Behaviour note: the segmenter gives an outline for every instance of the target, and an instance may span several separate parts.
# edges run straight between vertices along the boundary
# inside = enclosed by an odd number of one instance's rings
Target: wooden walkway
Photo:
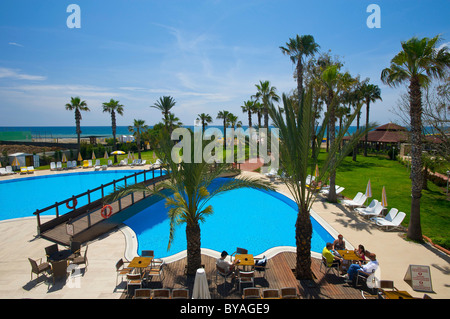
[[[256,273],[255,280],[255,286],[261,290],[268,288],[273,289],[279,289],[285,287],[296,287],[301,299],[362,299],[360,287],[356,288],[344,282],[343,278],[337,276],[331,271],[325,276],[324,269],[320,270],[320,260],[312,258],[312,269],[316,279],[309,281],[300,281],[296,279],[293,273],[295,266],[295,258],[296,254],[292,252],[282,252],[269,259],[267,264],[266,277],[264,279],[263,274]],[[225,282],[219,275],[216,282],[215,262],[215,258],[204,255],[202,255],[202,264],[204,264],[210,292],[212,299],[241,299],[242,295],[237,284],[235,279],[228,278]],[[148,283],[147,287],[152,289],[165,288],[171,289],[178,288],[185,288],[189,289],[191,298],[195,276],[188,276],[184,274],[187,259],[184,258],[178,261],[166,264],[164,267],[164,277],[162,281],[157,277]],[[126,289],[126,283],[122,282],[117,286],[117,290]],[[134,290],[130,288],[130,295],[123,293],[123,298],[131,298]]]

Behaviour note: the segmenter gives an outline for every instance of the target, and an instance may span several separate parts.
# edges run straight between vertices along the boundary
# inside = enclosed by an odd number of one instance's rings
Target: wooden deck
[[[263,278],[263,274],[256,273],[255,280],[255,286],[262,290],[266,288],[277,289],[285,287],[296,287],[299,293],[300,299],[362,299],[361,291],[361,287],[355,288],[344,282],[343,278],[337,276],[331,271],[325,276],[324,269],[320,270],[320,260],[312,258],[312,270],[317,279],[309,281],[300,281],[296,279],[292,271],[295,267],[295,253],[291,252],[283,252],[276,255],[268,260],[266,278]],[[178,261],[164,265],[164,277],[161,282],[157,277],[145,285],[150,289],[167,288],[171,289],[178,288],[185,288],[189,289],[191,297],[194,283],[195,276],[188,276],[184,274],[187,259],[184,258]],[[241,299],[242,295],[234,279],[229,278],[225,281],[219,275],[216,282],[215,261],[216,259],[202,254],[202,264],[204,264],[210,292],[212,299]],[[121,282],[117,287],[118,290],[122,289],[126,289],[126,282]],[[131,298],[133,293],[132,287],[129,296],[124,292],[122,298]]]

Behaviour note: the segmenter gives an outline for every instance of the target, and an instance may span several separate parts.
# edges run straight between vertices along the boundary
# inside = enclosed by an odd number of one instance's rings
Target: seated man
[[[343,259],[337,256],[332,253],[333,248],[333,244],[328,242],[322,252],[322,255],[326,258],[328,267],[331,267],[333,264],[334,263],[339,265],[340,266]]]
[[[361,270],[369,275],[371,274],[378,268],[379,264],[374,253],[370,253],[366,251],[366,255],[369,259],[370,261],[366,264],[364,265],[363,266],[361,262],[356,263],[358,264],[353,264],[350,266],[346,275],[347,279],[345,280],[348,282],[353,282],[354,279],[359,270]]]
[[[228,255],[229,254],[225,251],[224,250],[221,254],[221,257],[216,260],[216,265],[224,271],[227,275],[233,271],[235,267],[235,264],[239,262],[239,260],[235,259],[232,263],[228,261],[225,260],[225,259]]]

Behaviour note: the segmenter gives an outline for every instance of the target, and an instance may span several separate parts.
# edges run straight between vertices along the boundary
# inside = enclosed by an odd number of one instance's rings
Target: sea
[[[19,132],[27,134],[21,134],[30,137],[34,139],[39,138],[39,139],[76,138],[77,136],[75,126],[16,126],[12,127],[0,126],[0,141],[2,136],[13,136],[18,135]],[[111,126],[81,126],[81,137],[86,137],[93,136],[107,138],[112,138],[112,130]],[[116,136],[127,135],[131,134],[128,129],[128,126],[116,126]],[[207,128],[218,128],[223,134],[223,126],[217,125],[208,125]],[[351,134],[356,131],[356,126],[351,126],[349,129],[347,134]],[[193,130],[194,130],[194,126],[182,126]],[[246,126],[241,127],[245,130],[249,127]]]

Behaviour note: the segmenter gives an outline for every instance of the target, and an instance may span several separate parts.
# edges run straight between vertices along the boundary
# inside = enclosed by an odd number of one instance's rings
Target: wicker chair
[[[33,273],[37,275],[39,277],[40,274],[46,272],[50,271],[51,268],[49,263],[47,262],[42,263],[42,258],[39,259],[39,265],[37,261],[30,258],[28,258],[29,261],[31,265],[31,281],[33,278]]]
[[[187,289],[179,288],[177,289],[173,289],[172,292],[172,299],[189,299],[189,290]]]
[[[47,256],[47,261],[50,261],[50,257],[54,254],[59,252],[59,249],[57,244],[53,244],[53,245],[48,246],[45,248],[46,258]]]
[[[170,299],[170,290],[168,289],[154,289],[153,292],[153,298],[151,299]]]
[[[88,261],[87,255],[88,247],[87,245],[84,252],[84,255],[82,256],[75,257],[72,261],[73,264],[80,265],[85,265],[85,272],[87,271]]]

